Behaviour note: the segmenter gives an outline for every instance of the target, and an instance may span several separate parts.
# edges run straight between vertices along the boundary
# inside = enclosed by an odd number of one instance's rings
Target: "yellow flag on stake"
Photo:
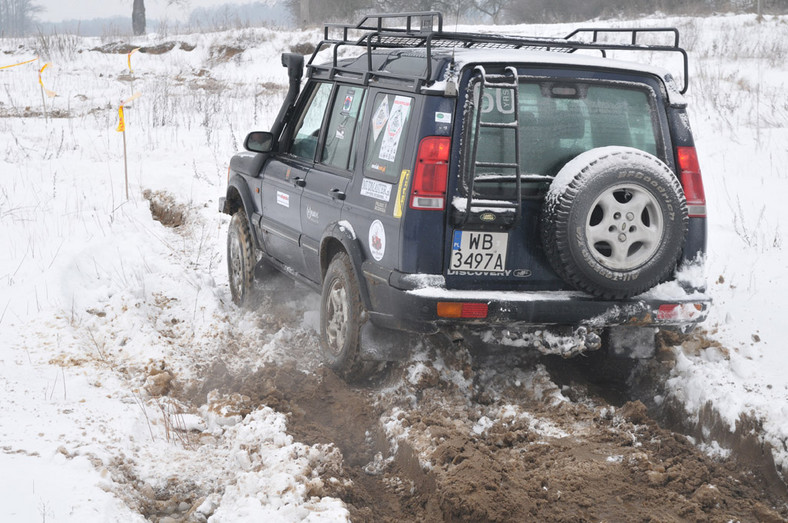
[[[38,77],[39,83],[44,92],[51,98],[57,96],[55,92],[52,91],[45,88],[42,79],[42,74],[45,69],[51,64],[49,63],[45,63],[44,65],[39,71]]]
[[[116,130],[118,132],[125,132],[125,122],[123,109],[123,105],[120,105],[119,110],[119,122],[118,126]]]
[[[125,132],[125,123],[123,107],[127,104],[134,100],[135,100],[141,96],[141,92],[136,92],[130,97],[122,101],[119,107],[119,122],[118,126],[116,130],[118,132]]]
[[[4,66],[0,66],[0,70],[14,67],[30,63],[35,61],[38,60],[38,57],[33,58],[33,59],[18,63]]]
[[[127,57],[128,67],[130,73],[134,73],[133,72],[131,65],[131,55],[140,50],[140,48],[136,48],[134,49],[128,53]]]

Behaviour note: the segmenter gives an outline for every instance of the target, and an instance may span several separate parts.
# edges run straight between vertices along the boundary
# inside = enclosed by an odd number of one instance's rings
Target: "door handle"
[[[302,188],[306,186],[306,182],[303,178],[299,177],[295,177],[293,180],[294,185]]]
[[[329,193],[333,199],[340,200],[344,200],[346,196],[346,194],[339,189],[335,188],[329,192]]]

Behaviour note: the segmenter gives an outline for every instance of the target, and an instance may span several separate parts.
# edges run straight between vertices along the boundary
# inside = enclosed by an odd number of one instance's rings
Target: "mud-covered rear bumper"
[[[703,321],[707,316],[711,299],[702,292],[687,293],[675,282],[667,283],[637,297],[621,300],[602,300],[578,291],[492,291],[450,290],[440,285],[440,277],[405,275],[396,271],[382,270],[377,265],[365,263],[363,268],[370,299],[370,318],[377,326],[423,333],[433,333],[448,325],[472,325],[569,326],[583,326],[596,330],[611,326],[627,325],[683,328]],[[452,309],[468,310],[468,314],[483,315],[478,317],[447,317],[438,314],[439,303],[465,304]]]

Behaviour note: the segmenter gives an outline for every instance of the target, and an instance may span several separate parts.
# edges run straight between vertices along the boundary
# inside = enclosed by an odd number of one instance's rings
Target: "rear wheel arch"
[[[321,281],[325,278],[328,268],[335,257],[340,253],[345,253],[348,257],[357,281],[361,298],[365,309],[370,310],[371,303],[367,281],[363,273],[362,266],[364,259],[361,247],[354,234],[345,227],[335,223],[327,229],[321,242],[320,253]]]

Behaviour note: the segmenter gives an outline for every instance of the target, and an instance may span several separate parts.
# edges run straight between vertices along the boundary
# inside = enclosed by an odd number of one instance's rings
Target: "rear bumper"
[[[406,275],[392,270],[382,270],[379,266],[366,262],[363,267],[371,302],[370,319],[378,326],[423,333],[437,332],[442,326],[472,326],[476,325],[537,327],[544,326],[584,326],[595,330],[611,326],[627,325],[682,328],[702,321],[706,318],[711,301],[709,297],[699,292],[687,293],[674,282],[666,283],[642,295],[627,300],[601,300],[579,291],[490,291],[450,290],[441,285],[442,277],[427,275]],[[438,315],[438,303],[472,303],[469,308],[478,311],[479,303],[487,306],[484,318],[444,317]]]

